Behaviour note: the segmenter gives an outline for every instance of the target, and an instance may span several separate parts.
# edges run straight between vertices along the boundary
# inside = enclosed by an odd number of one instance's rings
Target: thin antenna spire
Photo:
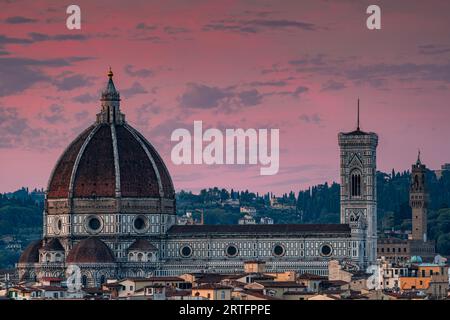
[[[359,99],[358,97],[357,104],[357,131],[361,130],[360,129],[360,112]]]
[[[420,164],[421,162],[421,158],[420,160],[421,152],[419,147],[418,152],[417,164]]]

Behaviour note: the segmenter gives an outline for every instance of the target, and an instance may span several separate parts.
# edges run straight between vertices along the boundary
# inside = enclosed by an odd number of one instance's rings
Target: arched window
[[[358,170],[353,170],[351,174],[350,188],[351,192],[351,196],[361,196],[361,172]]]
[[[137,257],[137,261],[140,262],[144,261],[143,260],[143,254],[142,253],[138,253]]]
[[[414,178],[414,187],[416,190],[419,189],[419,180],[417,175],[415,175]]]
[[[105,282],[106,284],[106,279],[105,275],[102,275],[100,278],[100,285],[104,284]]]
[[[83,275],[81,281],[82,279],[82,285],[83,287],[87,287],[87,282],[88,284],[87,277],[86,275]]]

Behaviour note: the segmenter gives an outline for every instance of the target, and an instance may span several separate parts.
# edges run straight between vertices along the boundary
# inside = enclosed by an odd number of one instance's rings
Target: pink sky
[[[0,192],[12,191],[22,186],[45,187],[54,164],[67,145],[86,127],[93,122],[100,107],[99,92],[105,85],[108,66],[115,72],[114,81],[122,97],[121,108],[130,124],[140,130],[162,155],[171,173],[176,190],[194,190],[215,186],[256,191],[281,193],[305,188],[311,185],[338,180],[338,132],[354,130],[357,97],[361,98],[361,126],[363,130],[376,132],[379,136],[378,169],[384,171],[409,169],[420,147],[423,161],[433,170],[450,161],[449,91],[450,77],[450,2],[445,0],[417,1],[406,0],[386,1],[341,0],[279,1],[171,1],[76,1],[82,11],[82,29],[70,31],[65,28],[66,7],[73,2],[56,1],[0,1]],[[192,129],[194,120],[202,120],[204,127],[231,128],[280,128],[280,172],[274,176],[259,176],[259,166],[239,166],[173,165],[169,154],[175,143],[170,141],[170,133],[177,128]],[[369,4],[379,4],[382,10],[382,30],[370,31],[365,28],[366,9]]]

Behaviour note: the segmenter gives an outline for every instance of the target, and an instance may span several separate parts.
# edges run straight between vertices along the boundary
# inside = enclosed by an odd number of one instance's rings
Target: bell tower
[[[357,123],[356,130],[349,132],[343,132],[339,133],[338,138],[340,150],[340,175],[341,179],[340,200],[340,219],[342,224],[349,224],[352,229],[352,235],[355,240],[353,245],[352,254],[354,260],[366,267],[376,261],[377,229],[377,207],[376,172],[376,150],[378,143],[378,137],[376,133],[370,132],[365,132],[360,129],[359,116],[359,100],[358,98],[357,117]]]
[[[418,157],[416,163],[412,165],[411,179],[410,192],[410,204],[412,211],[412,240],[419,240],[427,243],[427,208],[428,198],[425,181],[426,167],[425,165],[421,163],[420,154],[419,150]]]

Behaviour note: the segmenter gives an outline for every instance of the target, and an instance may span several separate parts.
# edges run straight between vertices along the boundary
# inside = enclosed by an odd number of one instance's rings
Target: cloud
[[[48,41],[84,41],[90,38],[86,35],[80,34],[65,34],[51,35],[40,33],[32,32],[28,34],[29,38],[19,38],[9,37],[4,35],[0,35],[0,49],[6,45],[13,44],[32,44],[37,42]]]
[[[0,74],[9,75],[6,77],[0,77],[0,96],[4,96],[19,93],[40,82],[46,82],[51,83],[52,79],[41,70],[42,67],[63,67],[72,65],[73,63],[90,59],[90,57],[74,57],[40,60],[24,58],[0,57]]]
[[[269,93],[266,94],[269,95],[274,95],[287,96],[291,96],[295,98],[298,98],[309,91],[309,88],[304,86],[299,86],[292,90],[276,91]]]
[[[299,118],[300,120],[306,123],[319,124],[323,121],[322,120],[320,116],[317,113],[309,115],[305,114],[300,115]]]
[[[74,114],[74,117],[77,122],[83,121],[83,120],[87,119],[88,115],[89,117],[89,112],[85,110],[81,110],[83,111],[80,111]]]
[[[295,28],[310,31],[312,31],[316,29],[315,25],[311,23],[302,22],[302,21],[280,20],[269,20],[260,19],[256,20],[253,20],[245,22],[246,25],[249,25],[261,27],[273,29],[284,28]]]
[[[86,104],[84,103],[89,103],[99,101],[99,96],[88,94],[90,93],[85,93],[87,94],[83,94],[75,97],[72,99],[76,102]]]
[[[30,37],[32,42],[51,41],[84,41],[88,39],[89,37],[85,35],[81,34],[63,34],[51,35],[33,32],[28,34]]]
[[[57,79],[53,81],[53,85],[60,91],[68,91],[79,88],[83,87],[87,87],[92,85],[92,78],[79,74],[72,74],[74,75],[64,76],[60,79]]]
[[[188,83],[186,91],[179,97],[180,106],[185,108],[200,109],[218,109],[218,111],[229,112],[240,107],[247,107],[259,105],[262,102],[264,95],[255,89],[247,90],[239,90],[235,87],[222,88],[193,83]]]
[[[28,44],[33,42],[29,39],[17,38],[9,37],[4,35],[0,35],[0,48],[4,47],[5,45],[14,44]]]
[[[182,27],[167,26],[165,27],[164,28],[164,32],[165,32],[172,35],[182,33],[186,33],[190,32],[190,30],[186,28]]]
[[[133,40],[138,41],[153,42],[151,43],[160,44],[165,42],[160,38],[161,37],[156,36],[148,36],[144,37],[137,37],[131,39]]]
[[[312,31],[316,30],[316,26],[314,24],[301,21],[290,20],[282,19],[263,19],[243,20],[230,19],[226,20],[213,21],[203,26],[203,31],[228,31],[244,33],[257,33],[269,30],[288,29],[297,29],[305,31]]]
[[[38,117],[39,118],[45,121],[50,124],[54,124],[62,122],[64,122],[67,120],[64,114],[64,107],[60,105],[52,104],[47,111],[39,114]]]
[[[450,52],[450,46],[446,45],[432,44],[429,44],[425,45],[419,45],[418,48],[419,49],[419,53],[425,55],[434,55],[445,54]]]
[[[154,101],[150,103],[146,103],[142,105],[136,109],[137,115],[137,120],[136,124],[139,126],[146,126],[151,119],[153,114],[154,115],[158,115],[162,112],[163,108],[159,106],[154,104]]]
[[[140,94],[144,94],[149,92],[139,83],[138,82],[134,82],[131,87],[123,90],[121,92],[125,97],[130,98],[134,96]]]
[[[388,79],[401,81],[406,80],[410,81],[417,80],[436,81],[441,82],[450,83],[450,64],[419,64],[413,63],[391,64],[383,64],[361,65],[347,70],[346,75],[348,79],[362,83],[367,83],[376,87],[382,86]]]
[[[259,104],[262,102],[263,96],[255,89],[252,90],[244,91],[238,93],[237,96],[238,96],[240,101],[243,106],[254,106]]]
[[[349,80],[358,85],[366,84],[379,89],[387,89],[387,85],[389,81],[430,81],[450,83],[450,63],[425,63],[423,64],[411,62],[397,63],[387,63],[357,64],[358,57],[351,56],[343,58],[331,58],[324,54],[318,54],[313,56],[308,55],[302,58],[288,61],[288,65],[294,67],[296,72],[307,74],[319,74],[333,77],[334,79],[323,85],[322,90],[338,90],[343,89],[345,85],[343,81],[338,81],[338,79],[344,79]],[[427,50],[428,54],[437,54],[446,50],[441,47],[426,45],[422,47],[422,50]]]
[[[0,149],[21,148],[43,150],[61,147],[63,143],[67,140],[67,136],[56,130],[50,130],[46,128],[34,128],[30,126],[27,119],[20,116],[16,108],[7,108],[0,105],[0,136],[2,137],[0,140]]]
[[[252,86],[268,86],[279,87],[286,86],[287,84],[287,82],[283,80],[271,80],[267,81],[254,81],[249,84]]]
[[[135,69],[135,67],[131,65],[126,65],[124,68],[125,73],[133,77],[134,77],[146,78],[151,76],[155,73],[152,70],[143,68],[141,69]]]
[[[180,102],[181,106],[188,108],[194,108],[205,109],[214,108],[218,107],[222,99],[231,97],[233,93],[226,89],[222,89],[217,87],[212,87],[201,84],[191,83],[187,83],[187,89],[180,98]]]
[[[5,23],[12,24],[19,24],[34,23],[38,21],[37,19],[34,19],[21,16],[12,16],[14,17],[9,17],[5,19]]]
[[[136,25],[136,29],[141,30],[155,30],[157,29],[157,25],[149,25],[143,22],[141,22]]]
[[[334,91],[341,90],[346,88],[346,86],[343,82],[339,82],[334,80],[330,80],[328,81],[322,85],[322,91]]]

